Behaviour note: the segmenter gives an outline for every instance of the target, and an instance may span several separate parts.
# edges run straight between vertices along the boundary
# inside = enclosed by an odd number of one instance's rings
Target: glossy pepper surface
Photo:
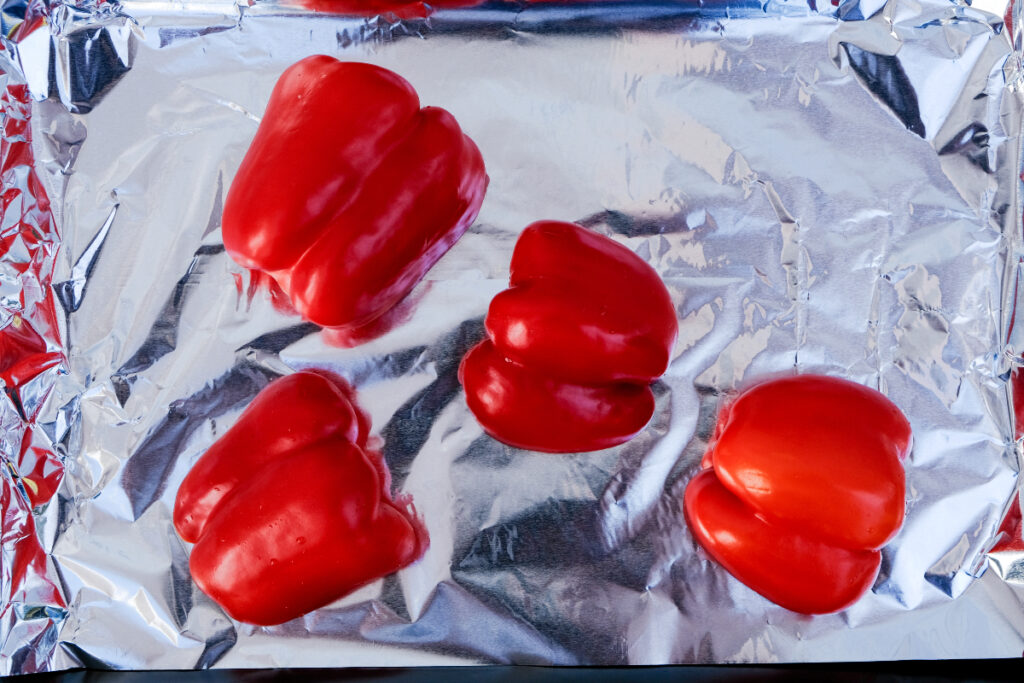
[[[487,0],[295,0],[290,0],[287,4],[296,4],[320,12],[360,16],[373,16],[386,13],[391,13],[402,19],[406,19],[429,16],[435,9],[466,7],[482,4]]]
[[[697,541],[733,575],[770,600],[793,611],[811,614],[834,612],[854,604],[873,584],[881,560],[879,549],[895,535],[903,523],[905,503],[905,476],[902,462],[910,450],[912,439],[909,423],[897,407],[882,394],[864,386],[836,378],[807,375],[767,381],[744,392],[722,410],[701,471],[688,485],[685,495],[685,513]]]
[[[285,4],[293,3],[317,11],[346,15],[367,16],[389,13],[403,19],[429,16],[434,10],[453,8],[470,7],[484,4],[487,0],[286,0]],[[592,0],[503,0],[508,3],[529,4],[539,4],[577,2],[588,2]]]
[[[324,327],[359,328],[374,321],[404,298],[437,260],[457,241],[477,216],[488,182],[480,152],[445,109],[421,107],[412,86],[399,75],[379,67],[320,55],[304,59],[287,69],[277,81],[259,128],[227,195],[223,218],[223,239],[228,252],[240,265],[271,274],[303,317]]]
[[[191,573],[198,586],[237,620],[260,625],[280,624],[323,606],[372,581],[414,562],[426,547],[425,533],[403,506],[390,499],[390,476],[379,455],[366,451],[368,421],[353,403],[351,391],[340,379],[308,370],[278,379],[261,392],[233,426],[199,459],[180,487],[174,507],[174,524],[182,539],[194,544],[190,560]]]
[[[516,244],[511,263],[510,288],[495,296],[484,321],[489,338],[470,351],[459,368],[469,407],[483,427],[493,437],[512,446],[548,452],[577,452],[611,447],[632,438],[648,423],[654,411],[654,397],[648,384],[665,372],[679,328],[671,298],[658,273],[632,251],[612,240],[571,223],[544,221],[527,226]]]

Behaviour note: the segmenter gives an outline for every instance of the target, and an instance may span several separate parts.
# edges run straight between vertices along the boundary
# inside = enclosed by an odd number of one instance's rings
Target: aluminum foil
[[[1024,648],[1024,548],[1015,501],[1020,460],[1009,377],[1024,359],[1024,321],[1016,321],[1022,262],[1020,12],[1006,1],[846,0],[766,3],[606,2],[564,5],[494,2],[417,19],[340,17],[269,3],[4,3],[0,62],[3,198],[0,232],[0,406],[3,522],[0,674],[82,667],[149,669],[502,663],[615,664],[806,661],[1019,656]],[[378,339],[353,348],[333,347],[315,327],[278,311],[223,250],[219,222],[225,196],[278,76],[289,64],[315,52],[380,64],[409,79],[425,103],[448,108],[483,152],[491,181],[479,220],[415,290],[412,318]],[[171,527],[172,500],[189,467],[272,378],[306,367],[330,368],[354,384],[379,436],[398,491],[412,496],[432,543],[422,560],[302,619],[267,629],[234,622],[190,582],[185,545]],[[696,469],[723,399],[752,379],[794,370],[843,376],[883,390],[908,415],[914,431],[905,527],[887,549],[872,593],[841,614],[806,618],[776,607],[730,576],[695,545],[681,514],[681,492]],[[559,457],[509,448],[484,435],[466,407],[455,373],[462,354],[481,338],[487,304],[507,283],[510,252],[522,227],[544,218],[576,221],[626,244],[660,271],[677,304],[681,333],[669,372],[655,385],[657,415],[640,436],[617,449]]]

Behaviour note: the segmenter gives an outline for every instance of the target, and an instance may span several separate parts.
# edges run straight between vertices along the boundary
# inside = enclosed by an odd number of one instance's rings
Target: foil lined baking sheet
[[[1015,499],[1020,464],[1010,379],[1024,352],[1016,305],[1021,259],[1021,63],[1018,9],[1003,2],[873,1],[820,4],[627,2],[537,5],[496,2],[414,18],[332,16],[274,3],[4,3],[0,62],[3,113],[0,299],[3,544],[0,674],[84,666],[145,669],[503,663],[616,664],[807,661],[1019,656],[1024,648],[1024,548]],[[291,63],[316,52],[379,64],[409,79],[425,103],[448,108],[482,151],[492,181],[478,221],[414,290],[412,317],[383,336],[353,349],[334,346],[314,326],[281,312],[224,252],[219,223],[225,195],[278,75]],[[300,620],[265,629],[232,621],[189,580],[187,548],[170,525],[174,493],[190,466],[272,378],[306,367],[329,368],[352,382],[381,439],[396,489],[412,496],[432,543],[422,560]],[[795,369],[843,376],[883,390],[906,413],[914,430],[906,526],[886,550],[873,592],[842,614],[807,618],[776,607],[734,579],[696,547],[681,515],[681,491],[698,466],[722,400],[752,379]],[[618,448],[566,457],[508,448],[484,435],[465,405],[455,373],[462,355],[483,336],[482,320],[491,297],[506,286],[511,249],[521,228],[541,218],[576,221],[632,248],[659,271],[677,304],[681,333],[668,374],[656,384],[656,416],[640,436]]]

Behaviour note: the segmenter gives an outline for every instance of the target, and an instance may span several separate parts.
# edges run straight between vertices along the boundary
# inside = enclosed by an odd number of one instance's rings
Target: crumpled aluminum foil
[[[0,226],[0,427],[2,527],[1,674],[83,667],[147,669],[500,663],[621,664],[806,661],[1019,656],[1024,647],[1024,548],[1016,502],[1021,450],[1015,435],[1011,374],[1024,360],[1024,323],[1016,307],[1022,271],[1020,11],[1005,1],[874,0],[708,3],[637,2],[531,6],[498,2],[417,19],[335,17],[270,3],[107,2],[3,3],[0,67],[2,210]],[[479,220],[415,290],[409,321],[361,347],[335,348],[312,326],[278,311],[224,252],[218,227],[224,198],[280,71],[315,52],[377,63],[410,79],[425,103],[450,109],[484,154],[491,182]],[[189,580],[187,548],[170,525],[174,493],[190,466],[272,378],[305,367],[330,368],[354,384],[379,436],[398,491],[411,495],[430,533],[431,547],[420,562],[294,622],[267,629],[233,622]],[[883,390],[907,414],[915,431],[905,528],[886,550],[873,592],[841,614],[808,618],[774,606],[734,579],[697,548],[681,516],[681,493],[698,464],[723,399],[752,379],[793,369],[844,376]],[[508,448],[484,435],[465,405],[455,372],[462,354],[480,338],[489,298],[506,286],[510,253],[521,228],[542,217],[576,221],[625,243],[658,269],[677,302],[681,334],[670,370],[655,386],[658,412],[641,436],[616,449],[558,457]]]

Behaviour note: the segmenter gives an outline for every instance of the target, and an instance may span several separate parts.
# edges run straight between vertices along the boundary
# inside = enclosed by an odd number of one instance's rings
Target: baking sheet
[[[418,19],[335,17],[267,3],[56,5],[42,28],[4,40],[0,61],[10,110],[30,120],[32,158],[11,176],[24,197],[49,197],[49,211],[22,212],[18,231],[42,236],[50,261],[9,248],[3,259],[4,326],[27,320],[61,362],[5,391],[2,662],[4,674],[83,666],[144,669],[505,663],[616,664],[807,661],[1020,656],[1024,642],[1019,576],[1024,554],[997,531],[1016,490],[1019,463],[1008,376],[1021,355],[1015,305],[1020,252],[1020,43],[1002,8],[933,1],[808,6],[800,3],[698,5],[662,2],[535,6],[493,3]],[[316,52],[378,64],[407,77],[425,103],[449,109],[483,152],[491,181],[478,221],[415,290],[412,318],[382,337],[352,349],[332,346],[315,327],[279,311],[222,249],[219,221],[223,200],[278,75],[291,63]],[[186,547],[170,525],[174,494],[190,466],[270,379],[304,367],[330,368],[353,383],[383,445],[397,490],[411,495],[432,539],[424,559],[302,619],[267,629],[233,622],[189,581]],[[881,573],[870,595],[840,614],[807,618],[774,606],[728,575],[697,548],[681,516],[681,492],[698,465],[722,400],[753,378],[793,370],[840,375],[883,390],[907,415],[915,432],[905,528],[884,551]],[[462,354],[483,337],[482,320],[491,297],[507,285],[509,256],[520,229],[538,218],[575,221],[623,242],[659,270],[677,305],[681,333],[669,372],[655,386],[657,414],[642,435],[618,448],[567,457],[508,448],[484,435],[466,407],[455,373]],[[32,483],[56,481],[50,500],[31,494]],[[5,4],[5,31],[22,20]],[[49,300],[55,325],[41,323]]]

